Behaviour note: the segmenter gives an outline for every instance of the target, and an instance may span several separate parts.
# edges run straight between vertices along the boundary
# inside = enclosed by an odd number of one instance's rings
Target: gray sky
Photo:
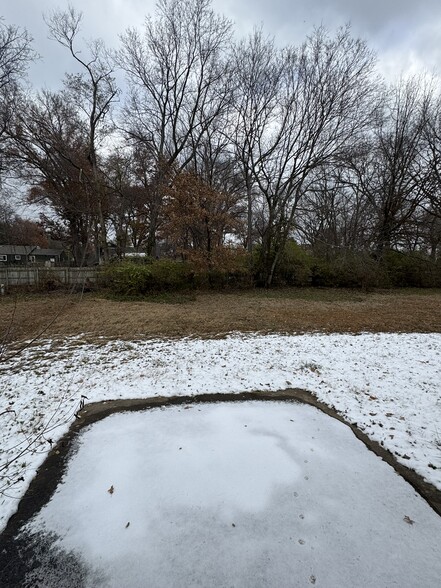
[[[213,0],[216,10],[223,13],[234,21],[236,30],[239,35],[250,31],[254,25],[262,25],[265,31],[275,36],[282,43],[301,43],[313,27],[322,24],[332,29],[350,22],[354,34],[366,39],[369,45],[378,54],[380,71],[390,78],[396,77],[403,73],[434,72],[441,73],[441,0],[385,0],[260,0]],[[57,7],[67,7],[66,0],[3,0],[3,6],[0,10],[7,24],[15,24],[26,27],[34,38],[34,46],[43,58],[32,66],[30,73],[31,81],[38,87],[55,88],[65,72],[73,68],[66,51],[49,39],[42,15]],[[102,37],[109,46],[117,47],[118,35],[129,26],[142,26],[145,14],[154,12],[155,0],[72,0],[73,6],[84,13],[83,34],[85,38]]]

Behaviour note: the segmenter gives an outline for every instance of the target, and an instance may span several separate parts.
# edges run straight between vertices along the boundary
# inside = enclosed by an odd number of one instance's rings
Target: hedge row
[[[289,243],[281,262],[277,278],[279,284],[298,286],[338,287],[371,289],[378,288],[412,287],[423,288],[441,287],[441,260],[436,261],[421,253],[406,253],[395,251],[388,251],[379,259],[366,252],[354,252],[348,251],[335,253],[327,258],[319,257],[306,253],[303,249],[294,243]]]
[[[274,282],[274,286],[296,286],[337,287],[370,289],[375,288],[408,287],[428,288],[433,287],[441,287],[441,263],[421,254],[390,251],[386,253],[380,261],[367,253],[345,252],[322,258],[310,254],[294,243],[289,243],[281,260]],[[100,285],[114,294],[121,296],[140,296],[152,293],[192,290],[207,287],[219,289],[224,288],[248,288],[255,284],[254,278],[259,274],[259,257],[257,251],[252,260],[241,255],[229,267],[225,266],[208,270],[195,263],[169,260],[127,261],[110,264],[102,270]]]
[[[251,274],[246,266],[230,269],[222,269],[202,270],[191,263],[171,260],[159,260],[141,263],[132,261],[109,264],[102,272],[100,278],[100,285],[115,294],[123,296],[136,296],[155,293],[192,290],[206,287],[215,288],[223,288],[227,287],[238,288],[251,286]]]

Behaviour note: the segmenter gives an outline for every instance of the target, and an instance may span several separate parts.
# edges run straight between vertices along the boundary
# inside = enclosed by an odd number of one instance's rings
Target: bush
[[[126,261],[109,264],[103,271],[101,275],[101,285],[117,296],[140,296],[148,294],[189,290],[199,287],[210,287],[219,288],[230,287],[235,288],[252,286],[252,281],[246,254],[232,250],[223,250],[221,256],[218,251],[208,259],[203,253],[190,257],[189,261],[161,260],[150,260],[141,262]]]
[[[391,287],[415,287],[419,288],[436,287],[441,286],[441,268],[440,261],[436,262],[424,254],[416,252],[409,252],[405,253],[391,250],[385,253],[383,257],[382,264],[388,276]]]
[[[441,261],[435,262],[423,254],[388,251],[380,262],[367,252],[339,251],[325,258],[312,255],[291,240],[286,246],[273,281],[274,285],[301,287],[313,286],[324,287],[361,288],[367,290],[379,287],[441,287]],[[209,252],[195,251],[188,255],[188,261],[160,260],[126,261],[109,264],[101,273],[101,285],[105,287],[118,296],[140,296],[208,287],[213,288],[248,288],[253,286],[253,275],[258,276],[261,262],[260,249],[256,246],[252,259],[242,250],[223,248]]]
[[[375,259],[370,254],[363,252],[346,252],[342,255],[339,255],[333,260],[332,264],[335,277],[335,285],[339,287],[354,288],[360,288],[367,290],[383,285],[385,277],[381,267]]]
[[[193,287],[194,278],[194,274],[187,264],[180,262],[168,260],[162,260],[153,262],[139,263],[131,261],[111,264],[104,269],[101,277],[103,286],[107,288],[112,292],[119,295],[128,296],[137,296],[155,292],[160,292],[177,290]]]
[[[368,290],[373,288],[408,287],[426,288],[431,287],[439,287],[441,283],[441,264],[433,261],[425,255],[418,253],[406,253],[395,251],[389,251],[384,254],[381,260],[377,260],[374,256],[366,252],[355,252],[348,251],[337,253],[327,260],[316,258],[312,270],[312,285],[316,286],[331,287],[360,288]]]
[[[284,286],[298,286],[296,287],[308,286],[312,284],[312,268],[314,264],[313,259],[304,249],[293,241],[288,241],[285,246],[284,250],[280,256],[272,282],[273,285]],[[260,286],[265,285],[266,275],[262,253],[262,248],[259,244],[254,247],[251,261],[252,271],[256,284]]]
[[[202,251],[194,251],[188,252],[188,262],[194,272],[197,285],[202,287],[221,288],[229,287],[232,288],[248,288],[253,285],[252,276],[250,269],[250,263],[248,254],[242,249],[238,249],[225,247],[217,247],[210,252]]]
[[[302,287],[312,286],[319,287],[336,287],[369,289],[381,285],[383,274],[379,264],[367,253],[344,251],[337,251],[328,257],[316,256],[310,253],[293,241],[289,241],[286,245],[272,282],[276,285]],[[260,259],[259,252],[256,252],[256,260],[255,271],[258,276]]]
[[[104,268],[100,277],[100,280],[103,286],[110,289],[113,293],[125,296],[142,295],[149,291],[151,280],[151,272],[149,266],[132,262],[122,262],[120,263],[114,263]]]
[[[159,292],[181,290],[195,287],[195,273],[189,264],[181,261],[167,260],[159,260],[153,262],[150,267],[151,275],[151,290]]]
[[[359,252],[341,251],[336,253],[328,259],[315,258],[315,262],[312,269],[312,285],[322,287],[361,288],[367,290],[385,285],[385,274],[379,264],[372,256],[365,252]]]
[[[312,269],[314,261],[311,255],[306,252],[303,248],[293,241],[286,242],[286,244],[283,252],[281,256],[279,266],[275,277],[276,283],[283,285],[301,287],[312,285]]]

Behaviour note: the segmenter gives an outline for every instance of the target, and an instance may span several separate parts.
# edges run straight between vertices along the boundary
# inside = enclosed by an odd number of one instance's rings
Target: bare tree
[[[370,249],[372,234],[372,208],[365,196],[359,188],[351,172],[343,163],[332,162],[332,164],[318,169],[315,174],[316,178],[309,190],[305,193],[298,211],[298,220],[296,224],[296,230],[301,237],[301,240],[309,245],[315,253],[327,257],[334,252],[342,250],[362,251]]]
[[[111,108],[118,95],[118,91],[113,74],[114,68],[101,40],[94,40],[87,44],[88,54],[87,59],[77,45],[83,13],[77,12],[71,5],[66,11],[54,11],[46,20],[50,33],[51,38],[67,48],[75,61],[82,69],[81,73],[66,75],[65,87],[83,114],[87,122],[87,158],[91,167],[94,181],[98,215],[97,233],[99,237],[98,248],[98,257],[102,252],[107,259],[107,242],[106,219],[104,213],[105,206],[104,202],[105,194],[99,162],[98,151],[99,143],[109,131],[106,121]]]
[[[154,210],[155,203],[151,181],[151,172],[154,164],[149,158],[149,154],[144,151],[141,145],[133,149],[116,150],[107,157],[105,164],[106,177],[110,199],[110,217],[115,233],[118,257],[123,257],[125,248],[132,245],[137,252],[145,248],[149,232],[151,215]],[[161,219],[155,223],[159,229]]]
[[[436,259],[441,243],[441,98],[438,87],[438,94],[435,90],[427,101],[426,99],[423,110],[424,120],[425,160],[428,174],[427,181],[424,186],[425,190],[424,198],[421,205],[423,210],[424,225],[426,229],[428,247],[430,248],[431,256]]]
[[[145,149],[152,154],[156,163],[152,181],[156,196],[156,208],[152,215],[148,243],[148,252],[153,255],[156,241],[156,221],[160,215],[165,186],[169,183],[171,170],[183,169],[193,160],[195,150],[200,144],[207,131],[223,111],[229,99],[230,89],[225,82],[225,67],[226,51],[231,35],[231,25],[228,20],[215,14],[210,5],[210,0],[191,0],[185,3],[178,0],[160,0],[157,6],[156,19],[147,18],[143,35],[132,29],[127,31],[122,37],[122,47],[117,56],[118,63],[126,71],[131,93],[124,112],[124,128],[130,140],[144,145]]]
[[[425,195],[427,179],[427,168],[424,158],[424,104],[427,97],[426,92],[417,78],[407,81],[401,81],[383,95],[383,112],[364,144],[351,155],[354,186],[364,194],[371,206],[371,216],[374,226],[372,243],[379,257],[392,246],[399,246],[401,234],[412,220]]]
[[[6,25],[0,17],[0,89],[12,84],[18,83],[24,77],[28,68],[29,64],[36,56],[32,48],[32,39],[26,30],[13,25]]]
[[[1,118],[0,137],[4,134],[9,117],[10,110],[9,106],[19,84],[25,77],[30,62],[36,58],[36,55],[32,48],[32,39],[26,30],[13,25],[6,25],[0,18],[0,82]]]
[[[287,240],[294,227],[297,209],[300,201],[311,185],[314,170],[335,158],[354,141],[371,118],[369,102],[373,94],[375,85],[372,80],[374,58],[364,42],[352,38],[348,28],[342,29],[333,38],[321,27],[298,49],[287,48],[283,53],[283,66],[280,71],[281,80],[278,86],[275,103],[270,102],[269,115],[264,119],[254,146],[250,151],[250,168],[255,182],[264,198],[266,210],[261,253],[262,279],[266,285],[270,285],[279,260]]]
[[[274,39],[264,37],[262,30],[256,30],[248,38],[239,42],[234,49],[234,88],[233,113],[229,135],[234,147],[234,154],[243,177],[247,206],[247,249],[250,254],[253,248],[254,235],[253,220],[253,210],[256,184],[253,167],[260,144],[263,140],[263,134],[271,127],[277,116],[278,103],[284,78],[285,64],[283,53],[275,48]]]
[[[87,128],[65,93],[44,92],[32,100],[26,100],[23,112],[17,114],[14,132],[14,140],[9,155],[16,163],[21,178],[30,186],[30,198],[35,202],[41,202],[48,205],[67,226],[73,255],[77,264],[82,264],[94,242],[93,229],[98,212],[96,200],[94,196],[94,179],[92,167],[87,157]]]
[[[7,25],[0,18],[0,190],[3,189],[4,178],[8,163],[5,153],[6,145],[8,141],[14,114],[17,110],[20,94],[20,88],[25,77],[29,65],[37,56],[32,47],[32,39],[26,30],[13,25]]]

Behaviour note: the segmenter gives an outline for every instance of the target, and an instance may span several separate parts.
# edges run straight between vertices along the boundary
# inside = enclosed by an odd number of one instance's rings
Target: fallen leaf
[[[130,522],[127,522],[126,527],[125,525],[126,530],[130,525]]]
[[[406,515],[407,516],[404,516],[403,520],[410,525],[412,525],[416,522],[410,518],[410,517]]]
[[[114,487],[112,484],[111,486],[107,491],[111,496],[114,492]]]

